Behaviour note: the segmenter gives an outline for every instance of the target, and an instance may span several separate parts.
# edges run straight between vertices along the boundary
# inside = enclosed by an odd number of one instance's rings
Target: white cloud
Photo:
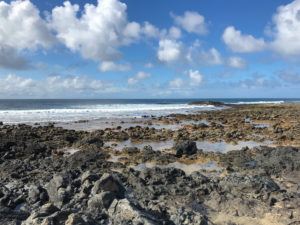
[[[152,76],[148,73],[146,73],[142,71],[141,71],[139,72],[134,76],[129,78],[128,80],[128,84],[131,85],[132,85],[136,84],[142,80],[146,79]]]
[[[50,86],[50,90],[56,90],[54,89],[61,90],[66,89],[78,91],[83,91],[87,90],[92,91],[98,91],[104,88],[104,83],[100,80],[93,80],[86,77],[76,76],[63,77],[59,76],[49,76],[46,81],[49,88]]]
[[[243,88],[253,89],[262,88],[272,88],[280,86],[280,84],[276,81],[278,80],[271,79],[265,78],[267,77],[259,76],[256,75],[254,76],[244,80],[239,81],[237,84],[232,84],[235,86],[237,85]]]
[[[72,5],[69,1],[64,2],[64,5],[55,7],[52,11],[52,18],[51,22],[53,30],[56,30],[58,39],[74,52],[79,52],[84,58],[91,59],[98,61],[109,61],[117,59],[120,55],[120,54],[117,48],[123,44],[128,41],[124,33],[129,34],[129,30],[128,26],[126,11],[126,5],[116,0],[104,0],[100,1],[99,0],[97,5],[87,4],[84,6],[84,10],[79,18],[77,15],[79,13],[80,7],[76,4]]]
[[[145,37],[154,38],[159,38],[161,35],[161,31],[156,27],[150,23],[149,22],[145,22],[143,27],[142,28],[142,32],[147,36]]]
[[[172,39],[180,39],[182,34],[181,35],[181,30],[177,27],[173,26],[169,29],[168,33],[168,37]]]
[[[267,33],[270,34],[273,40],[266,43],[263,38],[256,38],[251,35],[245,35],[241,33],[241,31],[237,30],[232,26],[226,28],[223,34],[223,40],[228,47],[233,51],[242,53],[249,52],[254,52],[261,51],[267,48],[285,57],[300,56],[300,0],[295,0],[290,3],[279,7],[273,17],[271,26],[267,26]]]
[[[21,1],[19,0],[8,3],[0,0],[0,67],[4,68],[21,70],[30,68],[29,61],[19,55],[26,50],[33,51],[42,48],[48,48],[55,43],[55,37],[53,36],[48,28],[47,23],[40,17],[38,9],[28,0]]]
[[[300,55],[300,0],[295,0],[289,4],[281,6],[277,9],[277,13],[273,17],[273,22],[274,26],[272,31],[274,36],[274,40],[271,44],[272,48],[279,53],[286,56],[293,56]]]
[[[251,35],[246,35],[241,33],[241,31],[235,29],[235,27],[231,26],[226,28],[223,34],[222,38],[225,43],[232,51],[241,53],[245,53],[256,52],[264,50],[266,48],[266,44],[264,40],[262,38],[258,39],[257,39]]]
[[[160,30],[148,22],[146,22],[142,25],[134,21],[130,22],[127,17],[127,5],[118,0],[98,0],[97,5],[89,4],[85,4],[84,10],[80,10],[79,5],[70,3],[69,1],[64,2],[63,6],[58,6],[53,9],[51,19],[50,18],[51,27],[55,32],[58,39],[68,48],[74,52],[79,52],[84,58],[93,60],[102,64],[98,67],[103,71],[112,70],[122,71],[126,69],[121,65],[111,64],[122,57],[122,55],[119,49],[122,47],[127,46],[142,39],[142,37],[149,38],[160,38],[162,34]],[[172,30],[173,35],[179,35],[177,30]]]
[[[45,21],[41,18],[39,14],[39,10],[28,0],[16,0],[18,1],[13,1],[9,4],[3,1],[0,2],[0,46],[7,46],[15,49],[20,51],[25,49],[34,50],[40,47],[47,48],[51,46],[54,42],[54,38],[51,34],[49,30]]]
[[[100,80],[92,79],[85,76],[69,76],[65,77],[59,76],[50,76],[44,79],[38,80],[10,74],[1,78],[0,79],[0,93],[2,97],[6,97],[10,98],[15,97],[45,97],[49,96],[51,97],[56,96],[60,97],[65,96],[73,96],[74,94],[91,95],[101,93],[108,93],[116,91],[113,86]]]
[[[128,64],[118,64],[112,61],[104,61],[100,64],[99,69],[100,71],[104,72],[113,71],[117,71],[122,72],[127,71],[131,69],[131,66]]]
[[[207,51],[201,51],[199,55],[200,64],[201,63],[212,65],[220,65],[224,62],[223,61],[222,57],[220,53],[217,49],[213,48],[212,48]]]
[[[170,81],[169,83],[169,87],[172,89],[180,89],[184,86],[185,82],[180,78],[175,78],[175,79]]]
[[[31,66],[29,62],[26,58],[19,56],[16,50],[13,48],[6,46],[1,46],[1,43],[0,46],[0,68],[13,69],[18,70],[22,70],[31,68]]]
[[[197,40],[187,49],[185,57],[189,63],[199,65],[222,65],[224,60],[220,52],[215,48],[211,48],[207,50],[205,50],[203,49],[199,40]]]
[[[189,90],[196,87],[200,86],[203,82],[204,76],[197,70],[190,70],[185,72],[186,76],[187,74],[187,79],[177,78],[174,79],[169,82],[169,88],[172,90],[177,90],[175,91],[184,90]]]
[[[127,37],[130,39],[128,40],[130,43],[131,39],[135,40],[133,39],[138,39],[140,38],[141,28],[140,24],[139,24],[135,22],[131,22],[127,24],[125,28],[123,33],[125,37]]]
[[[245,60],[239,57],[229,57],[227,61],[227,65],[231,67],[241,69],[246,67],[246,63]]]
[[[188,32],[197,34],[202,35],[206,34],[208,31],[204,16],[203,16],[197,12],[190,11],[186,11],[183,16],[172,15],[176,24],[181,27]]]
[[[170,39],[164,39],[159,41],[159,47],[157,55],[159,60],[166,63],[173,62],[179,59],[181,55],[182,48],[180,43]]]
[[[203,76],[198,70],[192,71],[194,70],[189,70],[188,73],[188,75],[190,79],[190,85],[193,86],[200,86],[198,85],[202,84],[203,80]]]
[[[31,78],[27,78],[19,77],[15,75],[10,74],[3,78],[0,78],[0,91],[1,95],[7,96],[15,94],[21,94],[21,93],[26,95],[30,94],[35,87],[36,86],[35,82]]]

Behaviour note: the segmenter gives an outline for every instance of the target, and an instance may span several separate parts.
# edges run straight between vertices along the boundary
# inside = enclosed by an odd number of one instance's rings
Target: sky
[[[300,0],[228,0],[224,1],[216,0],[75,0],[68,1],[50,0],[26,0],[0,1],[0,98],[155,98],[300,98]]]

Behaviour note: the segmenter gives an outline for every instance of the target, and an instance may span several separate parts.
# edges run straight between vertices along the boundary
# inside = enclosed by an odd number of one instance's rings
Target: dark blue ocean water
[[[75,121],[84,119],[91,120],[105,118],[111,118],[138,117],[154,115],[154,116],[165,115],[172,113],[191,113],[202,110],[216,110],[217,108],[213,106],[205,106],[189,105],[188,103],[195,101],[217,101],[227,103],[243,104],[246,103],[274,103],[279,104],[285,102],[300,102],[300,99],[256,99],[258,98],[240,99],[235,99],[56,99],[16,100],[0,100],[0,121],[8,123],[46,122],[71,121]]]
[[[300,102],[300,97],[299,99],[293,98],[295,99],[269,98],[220,98],[216,99],[0,99],[0,110],[21,110],[44,109],[56,109],[77,108],[81,108],[84,106],[98,105],[119,104],[131,104],[135,105],[142,104],[187,104],[194,101],[215,101],[227,103],[250,103],[279,102]]]

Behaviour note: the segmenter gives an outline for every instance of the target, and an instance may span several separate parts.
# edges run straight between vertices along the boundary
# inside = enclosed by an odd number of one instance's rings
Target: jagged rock
[[[229,192],[237,195],[241,195],[244,193],[250,193],[257,194],[262,193],[260,194],[275,192],[273,191],[277,191],[281,188],[270,178],[261,176],[243,176],[236,174],[231,174],[223,179],[220,183],[220,186],[225,190]]]
[[[140,152],[140,150],[136,147],[125,147],[124,149],[123,147],[123,152],[124,152],[130,155],[132,154],[136,154]]]
[[[40,208],[39,210],[35,211],[33,211],[29,217],[24,221],[23,220],[22,225],[54,225],[58,224],[57,225],[63,224],[65,220],[66,220],[69,213],[67,212],[59,211],[59,209],[52,204],[50,203],[48,203]]]
[[[160,224],[160,222],[147,213],[140,210],[132,204],[126,199],[119,200],[115,199],[108,210],[108,213],[110,217],[110,220],[111,224],[115,225],[120,224],[131,224],[150,225],[156,225]]]
[[[180,156],[184,155],[192,155],[196,153],[197,153],[197,147],[196,142],[190,141],[180,141],[182,142],[178,142],[174,147],[176,151],[176,156],[182,157]]]
[[[211,221],[210,223],[207,217],[196,212],[195,211],[187,210],[184,208],[182,207],[178,209],[176,213],[171,216],[170,220],[176,225],[185,225],[183,224],[192,225],[212,225]]]
[[[65,221],[65,225],[87,225],[87,224],[80,215],[72,213],[72,214],[69,215],[67,221]]]
[[[48,203],[44,205],[40,208],[39,213],[40,215],[44,217],[52,214],[60,210],[57,207],[51,203]]]
[[[103,147],[104,143],[101,136],[99,138],[98,134],[94,134],[92,133],[88,135],[81,139],[77,144],[79,146],[93,146],[97,148],[99,148]]]
[[[100,211],[104,208],[109,208],[109,207],[115,198],[115,194],[111,192],[103,192],[99,194],[97,194],[95,195],[90,198],[88,202],[88,206],[89,210],[95,210]]]
[[[49,200],[48,195],[46,190],[40,186],[31,185],[28,191],[28,202],[32,204],[39,202],[43,203]]]
[[[95,182],[94,186],[91,191],[92,195],[95,195],[102,192],[102,191],[107,192],[111,192],[115,194],[118,198],[122,198],[124,197],[125,189],[121,182],[119,180],[115,175],[110,175],[112,174],[105,173],[99,180]]]
[[[81,176],[81,182],[83,183],[86,181],[84,180],[94,181],[98,180],[100,178],[99,175],[89,172],[91,171],[88,171],[84,172]]]
[[[49,197],[49,200],[57,206],[60,207],[68,201],[69,201],[70,196],[69,195],[69,190],[68,186],[70,182],[69,178],[66,174],[65,176],[59,175],[54,175],[53,179],[46,185],[46,189]]]

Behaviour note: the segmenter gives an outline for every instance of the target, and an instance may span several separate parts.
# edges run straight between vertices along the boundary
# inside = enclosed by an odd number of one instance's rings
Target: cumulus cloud
[[[241,69],[246,67],[246,61],[243,59],[239,57],[229,57],[227,61],[227,65],[234,68]]]
[[[172,80],[169,82],[169,87],[172,89],[181,89],[185,84],[184,80],[180,78],[176,78]]]
[[[86,77],[78,76],[70,76],[66,77],[56,76],[51,76],[46,79],[47,84],[50,88],[50,90],[63,90],[65,89],[74,91],[86,91],[84,90],[93,91],[99,91],[104,88],[105,88],[103,81],[90,79]]]
[[[219,51],[217,49],[213,48],[212,48],[207,51],[203,51],[203,50],[200,52],[199,57],[200,63],[204,64],[215,65],[219,65],[223,64],[223,60],[221,55]]]
[[[286,56],[293,56],[300,55],[300,0],[295,0],[289,4],[281,6],[277,9],[277,13],[273,17],[273,22],[274,26],[272,31],[274,36],[274,40],[271,44],[272,48],[279,53]]]
[[[173,26],[169,29],[168,34],[169,38],[174,39],[180,39],[182,34],[181,35],[181,30],[177,27]]]
[[[176,24],[181,27],[185,30],[190,33],[195,33],[201,35],[203,35],[207,33],[208,31],[204,16],[203,16],[197,12],[191,11],[187,11],[181,16],[171,14]]]
[[[153,38],[159,38],[161,35],[161,31],[156,27],[150,23],[149,22],[145,22],[143,27],[142,28],[142,33],[144,33],[146,37]]]
[[[37,87],[35,82],[31,78],[27,78],[19,77],[15,75],[10,74],[10,75],[5,76],[7,77],[0,78],[0,91],[1,95],[6,96],[15,95],[15,94],[19,95],[23,95],[23,94],[27,95],[31,95],[33,89]]]
[[[0,45],[0,68],[11,69],[19,70],[23,70],[31,68],[33,66],[31,66],[29,61],[23,57],[19,56],[16,50],[10,47],[6,46],[1,46],[1,43]]]
[[[34,80],[34,79],[11,74],[0,78],[0,92],[1,96],[9,98],[16,97],[35,97],[72,96],[78,94],[87,95],[91,95],[95,94],[104,93],[114,92],[115,90],[113,86],[100,80],[92,79],[85,76],[67,76],[67,77],[56,75],[58,76],[50,76],[44,79],[38,80]]]
[[[116,71],[122,72],[127,71],[131,69],[131,66],[128,64],[118,64],[112,61],[104,61],[100,64],[99,69],[99,70],[103,72]]]
[[[190,82],[191,86],[199,86],[203,81],[203,75],[197,70],[193,71],[195,70],[189,70],[188,73],[189,79],[190,77]]]
[[[226,65],[230,67],[235,68],[241,69],[245,67],[246,65],[246,61],[239,57],[223,57],[221,53],[215,48],[211,48],[207,50],[201,48],[201,45],[197,42],[196,41],[188,50],[186,56],[187,61],[192,64],[197,65],[209,65],[213,66],[220,65]]]
[[[0,0],[0,67],[4,68],[20,70],[30,68],[29,61],[20,56],[21,52],[29,50],[32,51],[42,48],[48,48],[55,43],[55,37],[51,33],[46,22],[40,17],[38,9],[28,0],[18,0],[8,3]]]
[[[128,84],[131,85],[137,84],[139,82],[152,76],[148,73],[141,71],[139,72],[134,76],[129,78],[128,80]]]
[[[128,35],[130,34],[130,30],[135,30],[134,25],[132,27],[128,27],[126,11],[126,5],[116,0],[104,0],[102,1],[98,1],[98,5],[88,4],[84,5],[84,11],[78,16],[80,9],[79,5],[75,4],[73,5],[68,1],[64,2],[63,6],[57,6],[52,11],[51,27],[57,32],[58,39],[74,52],[78,52],[85,58],[97,61],[109,61],[117,59],[121,55],[117,49],[120,46],[128,42]]]
[[[248,35],[242,34],[242,32],[238,30],[234,27],[230,26],[225,29],[222,38],[224,42],[232,51],[241,53],[245,53],[256,52],[264,50],[266,48],[266,44],[264,40],[261,38],[258,39],[252,36],[253,35]]]
[[[267,33],[271,35],[272,40],[267,42],[262,38],[256,38],[251,35],[246,35],[232,26],[226,28],[223,34],[222,38],[224,42],[232,51],[241,53],[254,52],[263,51],[261,50],[267,49],[271,50],[283,56],[287,57],[300,56],[300,0],[295,0],[290,3],[279,7],[273,17],[271,25],[267,27]]]
[[[63,6],[58,6],[53,9],[51,19],[50,21],[52,30],[55,30],[57,38],[67,47],[74,52],[79,52],[84,58],[93,60],[97,62],[102,63],[99,68],[103,71],[105,71],[107,67],[113,67],[114,70],[124,70],[123,66],[116,68],[116,66],[111,63],[121,58],[121,53],[118,49],[124,46],[127,46],[141,39],[142,35],[149,38],[158,38],[160,35],[160,30],[148,22],[146,22],[142,25],[136,22],[130,22],[127,18],[127,5],[117,0],[98,0],[97,5],[89,4],[85,4],[84,8],[81,12],[79,5],[70,3],[69,1],[64,2]]]
[[[234,86],[238,86],[244,88],[250,89],[263,88],[272,88],[280,86],[280,85],[277,80],[268,78],[264,76],[256,74],[255,74],[251,77],[240,81],[235,84],[231,84]]]
[[[39,10],[28,0],[18,0],[10,2],[10,4],[3,1],[0,2],[0,27],[2,28],[0,34],[0,46],[8,46],[17,50],[22,50],[26,49],[33,50],[39,47],[47,48],[51,46],[54,42],[54,38],[49,30],[46,22],[41,18],[39,14]]]
[[[157,54],[157,56],[160,61],[168,63],[173,62],[179,59],[181,55],[182,48],[181,43],[178,42],[174,40],[168,39],[164,39],[159,41],[159,48]]]
[[[184,73],[188,76],[187,77],[186,79],[180,78],[176,78],[170,81],[169,84],[169,88],[172,90],[184,90],[194,88],[200,86],[203,82],[204,76],[197,70],[189,70]]]

